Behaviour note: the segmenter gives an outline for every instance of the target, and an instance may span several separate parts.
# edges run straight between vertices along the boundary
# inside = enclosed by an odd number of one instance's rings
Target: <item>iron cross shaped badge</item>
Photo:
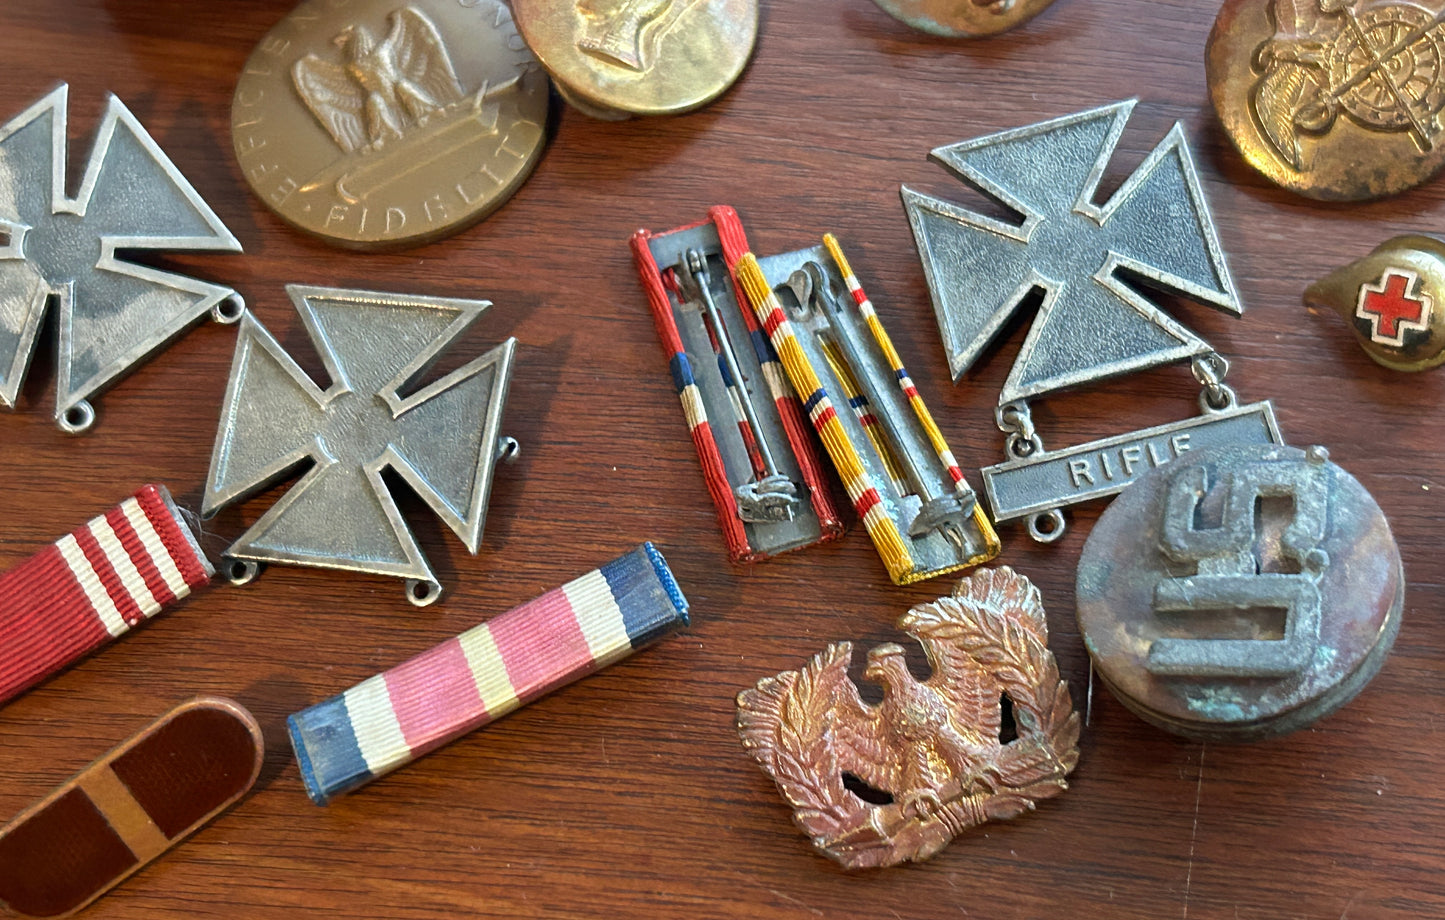
[[[1012,224],[904,187],[901,192],[918,247],[954,380],[961,378],[1037,290],[1043,293],[1041,306],[999,397],[995,420],[1007,437],[1008,461],[982,470],[983,484],[997,521],[1026,517],[1032,538],[1050,543],[1064,534],[1063,506],[1118,493],[1136,476],[1191,449],[1217,443],[1280,441],[1271,403],[1240,406],[1223,380],[1228,364],[1205,340],[1168,315],[1129,282],[1141,282],[1236,315],[1243,312],[1181,126],[1177,124],[1105,204],[1094,203],[1098,186],[1136,102],[1130,100],[936,149],[931,155],[960,179],[1022,216]],[[1201,417],[1061,450],[1046,451],[1031,419],[1027,400],[1060,390],[1186,360],[1203,387]]]
[[[203,503],[206,518],[309,465],[304,476],[224,553],[234,583],[250,582],[262,563],[273,562],[405,577],[409,601],[423,607],[439,598],[442,588],[401,514],[382,473],[389,470],[407,483],[475,555],[479,548],[496,461],[514,458],[518,443],[498,435],[517,341],[512,338],[446,375],[417,388],[417,384],[446,348],[484,313],[490,302],[291,285],[286,288],[325,366],[331,384],[323,391],[251,314],[242,320]]]
[[[241,251],[241,246],[124,105],[110,96],[77,196],[66,196],[68,88],[63,84],[0,128],[0,349],[0,408],[14,409],[48,308],[54,302],[59,319],[55,420],[61,429],[77,435],[92,426],[96,415],[89,400],[209,313],[217,322],[234,323],[244,312],[244,300],[232,289],[124,260],[118,251]]]

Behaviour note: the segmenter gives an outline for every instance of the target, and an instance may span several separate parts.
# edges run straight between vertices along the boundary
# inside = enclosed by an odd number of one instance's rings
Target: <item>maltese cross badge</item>
[[[78,194],[70,199],[65,190],[68,88],[63,84],[0,129],[0,349],[0,408],[14,408],[48,307],[54,303],[58,318],[56,422],[67,433],[80,433],[91,427],[95,417],[90,400],[209,312],[218,322],[234,323],[244,311],[244,300],[232,289],[127,261],[117,252],[203,250],[240,252],[241,246],[123,104],[110,96]]]
[[[996,418],[1008,441],[1009,462],[983,470],[984,489],[999,521],[1027,516],[1032,537],[1047,542],[1063,535],[1062,506],[1117,493],[1136,475],[1187,449],[1221,441],[1279,441],[1272,408],[1267,402],[1241,408],[1222,379],[1228,364],[1205,340],[1172,318],[1139,289],[1164,290],[1235,315],[1243,312],[1181,126],[1177,124],[1105,204],[1095,203],[1098,187],[1135,103],[1127,101],[933,150],[933,157],[971,186],[1019,214],[1018,223],[993,218],[905,187],[902,191],[955,382],[969,369],[1022,308],[1042,295],[1036,316],[999,397]],[[1203,388],[1204,417],[1063,450],[1046,452],[1032,422],[1027,400],[1050,393],[1179,361],[1190,361]]]
[[[309,465],[309,471],[224,553],[232,582],[247,583],[267,561],[408,578],[407,598],[419,607],[436,601],[442,589],[398,508],[382,473],[389,470],[413,489],[474,554],[479,550],[495,462],[516,455],[516,441],[498,436],[516,344],[514,337],[439,379],[416,386],[445,349],[483,314],[490,302],[290,285],[286,288],[324,364],[330,385],[323,391],[251,314],[243,318],[201,510],[206,518]]]

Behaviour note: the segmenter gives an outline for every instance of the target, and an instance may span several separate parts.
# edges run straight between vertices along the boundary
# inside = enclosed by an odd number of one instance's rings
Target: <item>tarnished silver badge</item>
[[[233,583],[251,581],[262,563],[274,562],[406,577],[408,600],[420,606],[435,602],[442,590],[382,477],[388,469],[406,482],[475,555],[479,548],[496,461],[516,454],[516,441],[498,436],[517,341],[512,338],[436,381],[416,386],[447,346],[484,314],[489,302],[290,285],[287,289],[324,364],[330,383],[323,391],[251,314],[241,326],[203,502],[205,517],[309,466],[307,473],[224,553]]]
[[[55,422],[68,433],[85,432],[96,419],[90,400],[208,314],[220,323],[234,323],[244,312],[244,300],[232,289],[118,258],[117,251],[241,251],[241,246],[119,99],[110,96],[78,193],[72,199],[66,192],[68,87],[63,84],[0,128],[0,355],[0,408],[14,408],[48,308],[53,302],[59,326]]]
[[[1234,392],[1222,382],[1228,363],[1206,341],[1163,312],[1130,282],[1141,283],[1235,314],[1243,312],[1182,129],[1178,123],[1106,204],[1094,203],[1098,185],[1135,103],[1127,101],[933,150],[932,157],[970,185],[1018,213],[1021,223],[1001,221],[906,187],[902,190],[955,382],[970,368],[1036,291],[1043,301],[997,403],[996,422],[1007,437],[1008,461],[982,470],[983,486],[997,521],[1027,517],[1030,535],[1042,542],[1057,540],[1066,528],[1060,508],[1117,493],[1143,472],[1202,446],[1227,443],[1279,443],[1280,437],[1270,402],[1238,406]],[[1200,417],[1061,450],[1047,451],[1032,422],[1028,400],[1061,390],[1186,360],[1203,388]]]
[[[1203,450],[1140,478],[1105,511],[1086,541],[1078,569],[1077,594],[1079,628],[1099,676],[1125,705],[1147,721],[1176,733],[1211,740],[1249,740],[1299,729],[1345,704],[1379,671],[1399,628],[1405,584],[1400,555],[1383,512],[1359,482],[1331,461],[1324,449],[1245,445]]]

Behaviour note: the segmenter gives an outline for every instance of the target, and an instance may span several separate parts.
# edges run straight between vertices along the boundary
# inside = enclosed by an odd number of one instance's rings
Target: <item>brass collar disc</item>
[[[1206,47],[1206,71],[1212,103],[1229,137],[1248,163],[1275,184],[1312,198],[1335,201],[1371,200],[1399,193],[1432,178],[1445,164],[1445,26],[1440,14],[1445,0],[1365,0],[1349,4],[1323,0],[1224,0]]]
[[[759,27],[759,0],[515,0],[513,7],[518,27],[530,48],[570,100],[579,100],[586,109],[649,115],[677,114],[695,109],[715,100],[739,77],[752,54]]]

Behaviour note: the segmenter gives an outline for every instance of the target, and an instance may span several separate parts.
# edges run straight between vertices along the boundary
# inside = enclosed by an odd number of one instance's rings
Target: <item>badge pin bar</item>
[[[981,469],[983,490],[997,522],[1050,514],[1062,507],[1116,495],[1142,474],[1194,450],[1231,444],[1283,444],[1272,403],[1266,401],[1214,412],[1060,450],[1042,451]],[[1042,525],[1031,520],[1031,530]]]
[[[751,253],[740,260],[736,272],[752,304],[843,481],[846,490],[895,584],[907,584],[985,562],[1001,551],[997,537],[836,240],[830,233],[820,246],[757,260]]]
[[[802,408],[787,382],[772,346],[757,324],[732,278],[737,262],[749,248],[736,211],[721,206],[710,209],[707,221],[663,233],[637,232],[631,243],[639,274],[670,362],[670,368],[730,554],[734,562],[751,562],[840,537],[845,530],[824,481],[821,460],[808,436]]]
[[[308,795],[320,806],[505,715],[539,697],[631,655],[634,651],[688,624],[687,602],[660,552],[648,542],[634,550],[554,590],[455,637],[328,700],[288,717],[288,729]]]

